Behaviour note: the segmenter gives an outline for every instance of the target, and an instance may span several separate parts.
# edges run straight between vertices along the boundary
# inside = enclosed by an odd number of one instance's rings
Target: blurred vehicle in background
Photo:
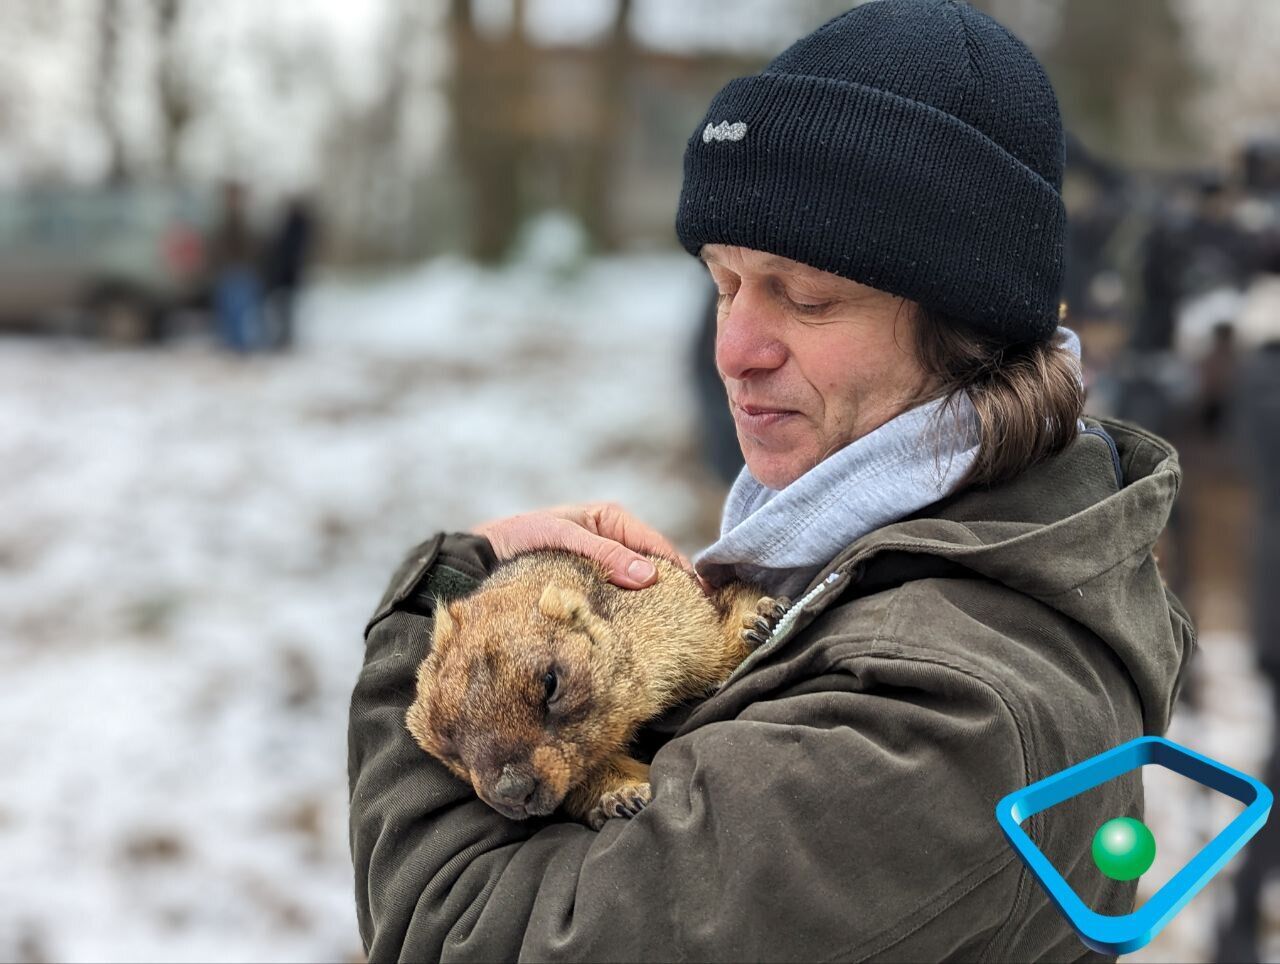
[[[174,312],[207,302],[207,240],[216,214],[213,196],[192,187],[161,184],[141,184],[115,187],[43,186],[0,192],[0,328],[58,332],[129,341],[162,341]]]

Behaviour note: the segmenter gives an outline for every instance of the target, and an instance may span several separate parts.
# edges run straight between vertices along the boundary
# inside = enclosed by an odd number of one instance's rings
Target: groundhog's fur
[[[604,567],[572,552],[546,549],[517,556],[502,565],[472,593],[437,607],[432,647],[418,669],[416,698],[406,714],[406,726],[420,746],[472,785],[481,799],[513,820],[550,813],[558,807],[597,828],[610,816],[631,816],[649,801],[648,767],[627,755],[627,746],[640,725],[681,700],[704,693],[725,679],[780,616],[786,605],[743,583],[729,584],[708,598],[690,575],[664,558],[651,556],[659,572],[656,584],[637,591],[609,584]]]

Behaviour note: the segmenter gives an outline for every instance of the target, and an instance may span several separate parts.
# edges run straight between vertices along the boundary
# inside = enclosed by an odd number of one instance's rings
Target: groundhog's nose
[[[533,797],[538,787],[538,780],[529,772],[508,764],[503,767],[501,775],[493,790],[497,802],[516,807],[525,807]]]

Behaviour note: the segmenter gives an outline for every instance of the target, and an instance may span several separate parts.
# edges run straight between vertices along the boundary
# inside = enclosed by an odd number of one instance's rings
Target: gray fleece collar
[[[963,393],[943,412],[941,399],[924,404],[899,415],[841,449],[779,491],[766,488],[744,466],[727,495],[719,539],[692,560],[703,577],[716,586],[736,577],[760,585],[774,595],[797,596],[839,552],[867,533],[899,519],[951,493],[975,459],[978,448],[978,420],[968,395]],[[1080,360],[1080,342],[1075,332],[1059,325],[1066,346]]]

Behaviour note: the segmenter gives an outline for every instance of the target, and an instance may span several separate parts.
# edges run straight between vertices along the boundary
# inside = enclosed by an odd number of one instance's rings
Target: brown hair
[[[1084,407],[1085,392],[1079,382],[1079,364],[1074,354],[1062,344],[1058,333],[1047,343],[1010,346],[936,311],[919,306],[915,328],[916,355],[926,375],[925,386],[906,404],[909,408],[940,398],[945,400],[938,413],[955,412],[960,393],[967,392],[978,417],[980,440],[976,459],[957,487],[994,486],[1013,478],[1037,462],[1063,450],[1077,434],[1077,421]]]

